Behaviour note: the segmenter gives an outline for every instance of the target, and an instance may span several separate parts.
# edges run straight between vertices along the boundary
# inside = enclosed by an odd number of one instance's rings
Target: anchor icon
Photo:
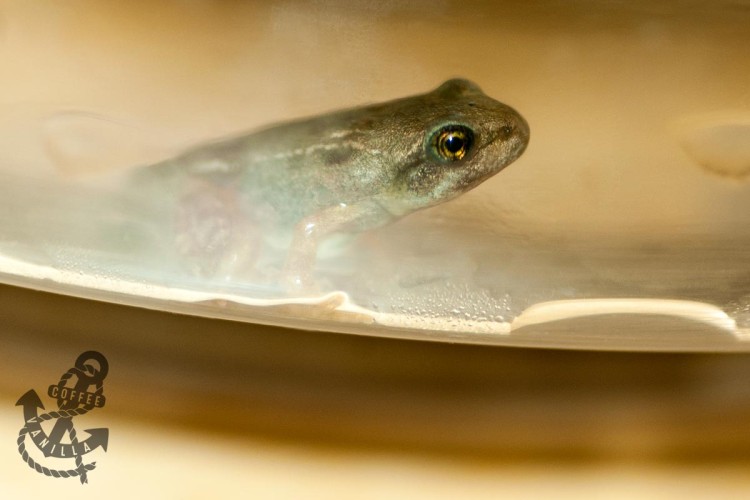
[[[57,399],[58,410],[38,415],[38,408],[45,409],[42,401],[33,389],[24,394],[15,405],[23,407],[25,425],[21,428],[17,442],[19,453],[29,466],[38,472],[51,477],[69,477],[78,476],[82,484],[88,482],[87,473],[96,467],[96,463],[83,464],[83,456],[100,447],[107,451],[109,430],[105,428],[85,429],[89,437],[80,442],[72,418],[87,413],[95,408],[103,407],[106,401],[103,392],[103,381],[108,371],[108,363],[103,355],[95,351],[87,351],[80,355],[75,362],[75,366],[63,374],[58,384],[49,386],[48,395]],[[31,437],[32,441],[46,458],[75,458],[76,469],[51,469],[38,464],[26,451],[25,443],[27,435]],[[42,422],[53,419],[57,421],[48,436],[42,426]],[[78,379],[73,387],[68,387],[67,382],[74,376]],[[66,433],[69,437],[70,443],[61,443]],[[95,392],[88,392],[91,386],[95,387]]]

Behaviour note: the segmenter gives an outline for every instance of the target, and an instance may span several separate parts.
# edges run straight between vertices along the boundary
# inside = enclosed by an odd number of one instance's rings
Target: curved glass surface
[[[203,2],[124,6],[114,2],[42,3],[9,2],[2,15],[0,52],[11,76],[0,81],[0,280],[10,284],[182,313],[319,330],[431,340],[540,347],[653,350],[750,350],[750,323],[750,37],[750,6],[745,2],[677,2],[654,6],[649,2],[510,5],[420,2],[307,4],[295,2],[260,5]],[[338,231],[323,240],[307,270],[306,287],[290,289],[285,272],[293,237],[266,221],[266,212],[233,212],[227,199],[242,199],[248,192],[237,186],[193,185],[189,194],[153,181],[146,166],[160,163],[197,144],[286,121],[424,93],[455,76],[470,78],[489,96],[515,108],[532,130],[529,146],[520,158],[470,192],[381,226],[355,232]],[[186,224],[199,233],[205,220],[218,220],[228,228],[220,255],[208,236],[185,252]],[[296,201],[286,185],[276,180],[268,187],[278,199]],[[254,251],[259,241],[267,248],[259,258]]]

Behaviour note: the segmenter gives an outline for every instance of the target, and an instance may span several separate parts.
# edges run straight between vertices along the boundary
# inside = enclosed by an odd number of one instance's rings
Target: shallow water
[[[654,6],[647,2],[545,2],[527,3],[397,2],[375,6],[364,2],[282,3],[166,2],[153,6],[81,1],[67,3],[10,1],[2,11],[0,53],[9,76],[0,81],[0,193],[0,270],[6,282],[78,295],[202,315],[374,335],[518,345],[624,349],[715,350],[746,349],[750,325],[750,90],[750,4],[746,2],[675,2]],[[270,283],[253,282],[233,273],[206,279],[172,259],[163,226],[147,214],[166,209],[161,200],[122,188],[129,167],[157,162],[194,143],[291,118],[424,92],[455,75],[477,81],[487,94],[518,109],[531,126],[531,145],[518,162],[461,198],[361,235],[338,250],[321,252],[315,271],[321,296],[291,300]]]

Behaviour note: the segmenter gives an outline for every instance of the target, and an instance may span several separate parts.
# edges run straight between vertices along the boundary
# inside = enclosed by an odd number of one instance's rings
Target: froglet
[[[529,141],[529,126],[517,111],[485,95],[478,86],[467,80],[453,78],[429,93],[275,125],[257,132],[202,145],[166,161],[139,170],[136,175],[165,193],[178,196],[174,214],[175,244],[179,256],[199,264],[199,272],[233,274],[241,267],[259,266],[260,241],[271,235],[284,235],[277,244],[286,252],[281,277],[288,290],[305,290],[310,286],[319,243],[334,233],[361,231],[387,224],[413,212],[446,202],[473,188],[506,167],[523,153]]]

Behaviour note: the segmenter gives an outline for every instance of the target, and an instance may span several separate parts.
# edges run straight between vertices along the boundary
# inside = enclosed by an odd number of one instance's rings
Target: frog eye
[[[450,161],[457,161],[463,159],[471,149],[474,137],[472,130],[465,126],[461,125],[451,125],[442,128],[433,135],[431,142],[432,148],[439,158]]]

